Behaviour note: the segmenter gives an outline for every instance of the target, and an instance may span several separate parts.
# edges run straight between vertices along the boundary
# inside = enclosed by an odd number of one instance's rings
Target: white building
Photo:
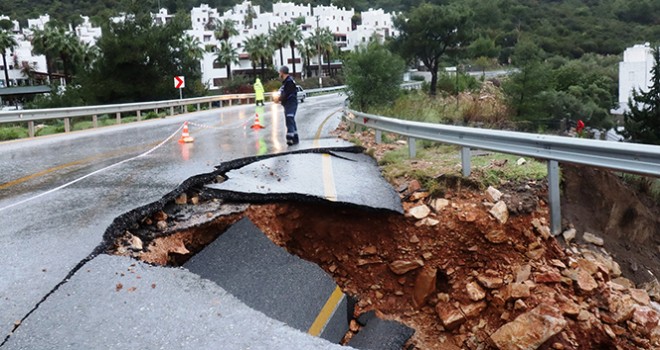
[[[28,19],[28,28],[33,30],[35,29],[42,30],[44,29],[46,24],[50,21],[50,17],[48,14],[44,15],[43,15],[36,19]]]
[[[334,6],[323,6],[299,5],[289,2],[273,3],[273,12],[261,12],[261,8],[247,0],[220,14],[217,10],[203,4],[191,10],[192,29],[187,31],[188,34],[199,39],[206,51],[202,63],[202,81],[211,89],[216,89],[224,85],[227,75],[225,66],[218,64],[216,51],[220,43],[215,37],[212,24],[217,21],[232,20],[235,24],[239,34],[230,38],[229,43],[239,54],[239,63],[231,65],[232,75],[251,73],[252,65],[244,48],[244,40],[259,34],[267,34],[278,26],[284,23],[299,23],[303,39],[313,35],[317,27],[329,29],[334,35],[336,45],[342,50],[349,50],[365,42],[375,34],[383,38],[397,34],[393,27],[392,15],[380,10],[370,10],[363,13],[363,24],[355,30],[352,26],[352,19],[355,14],[353,9],[338,8]],[[297,48],[295,50],[295,63],[290,48],[287,44],[282,50],[282,58],[279,49],[275,50],[270,64],[276,67],[288,65],[291,71],[295,70],[298,76],[306,74],[303,60]],[[309,61],[313,76],[318,74],[318,58],[314,57]],[[330,69],[339,69],[342,63],[331,57]],[[328,66],[325,58],[321,58],[322,69],[326,71]]]
[[[18,21],[16,20],[11,20],[11,18],[7,16],[4,15],[0,15],[0,20],[8,20],[12,22],[13,26],[11,31],[14,33],[16,33],[20,32],[20,25]]]
[[[163,8],[161,8],[158,13],[152,13],[151,15],[153,20],[155,24],[159,25],[163,25],[171,22],[175,15],[169,14],[167,9]]]
[[[75,32],[76,36],[80,39],[80,41],[91,46],[95,45],[97,41],[102,35],[102,29],[99,27],[94,27],[87,16],[81,16],[83,23],[75,27]]]
[[[619,63],[619,109],[613,112],[617,114],[621,114],[628,109],[628,100],[632,95],[633,89],[647,91],[651,83],[651,70],[654,63],[650,45],[651,44],[647,43],[642,45],[641,44],[628,48],[624,52],[624,56],[623,61]]]
[[[365,44],[374,37],[378,38],[381,41],[392,36],[396,36],[399,34],[394,27],[393,21],[395,14],[386,13],[381,9],[374,10],[370,9],[361,13],[362,23],[355,28],[348,36],[347,45],[346,50],[352,51],[357,47]]]

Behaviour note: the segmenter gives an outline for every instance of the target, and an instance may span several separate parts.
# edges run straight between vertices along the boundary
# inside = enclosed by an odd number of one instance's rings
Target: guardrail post
[[[116,115],[116,124],[121,124],[121,112],[117,112]]]
[[[231,98],[227,101],[229,101],[228,104],[230,106],[232,106],[232,99]]]
[[[382,131],[380,130],[375,130],[375,140],[376,144],[381,144],[382,142]]]
[[[34,138],[35,136],[35,126],[34,121],[28,121],[28,133],[30,138]]]
[[[409,157],[411,158],[415,158],[416,154],[416,139],[413,137],[409,137],[408,139]]]
[[[208,107],[209,110],[213,109],[212,108],[212,102],[209,102]]]
[[[93,124],[93,128],[97,128],[98,126],[98,117],[97,115],[93,115],[92,120]]]
[[[200,111],[201,109],[201,104],[199,103],[197,103],[197,107],[196,111]]]
[[[65,133],[71,132],[70,131],[71,127],[70,122],[70,118],[64,118],[64,129]]]
[[[471,151],[469,147],[461,147],[461,157],[462,173],[463,177],[469,177],[471,173]]]
[[[223,101],[222,100],[218,101],[219,103],[219,108],[222,108],[223,106]]]
[[[558,161],[554,160],[550,160],[547,162],[548,178],[549,206],[550,206],[550,227],[554,236],[560,234],[562,229],[561,224],[560,190],[559,183],[559,168]]]
[[[171,106],[170,109],[170,116],[173,116],[174,114],[174,106]]]
[[[137,121],[141,121],[141,112],[139,109],[137,112],[136,110],[137,120]]]

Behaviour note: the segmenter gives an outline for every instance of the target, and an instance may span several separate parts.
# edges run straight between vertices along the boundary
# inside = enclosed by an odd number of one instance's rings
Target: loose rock
[[[523,165],[527,162],[526,159],[521,157],[522,158],[519,158],[516,162],[517,165],[519,166]]]
[[[504,282],[502,278],[483,275],[479,275],[477,278],[480,284],[486,288],[491,289],[495,289],[500,288],[503,284]]]
[[[585,242],[593,244],[599,246],[603,246],[604,244],[604,240],[600,237],[588,232],[586,232],[583,234],[583,238]]]
[[[492,216],[496,218],[501,224],[505,224],[509,218],[509,214],[508,209],[505,202],[501,201],[498,201],[489,212]]]
[[[416,260],[410,261],[402,260],[398,260],[393,262],[388,265],[391,271],[398,275],[402,275],[408,272],[416,269],[425,265],[422,260]]]
[[[494,203],[498,202],[502,196],[501,192],[495,188],[491,186],[490,185],[487,189],[485,194],[487,199],[491,202]]]
[[[466,285],[466,290],[469,298],[474,301],[478,301],[484,299],[486,295],[486,292],[480,287],[478,283],[474,282],[471,282]]]
[[[464,314],[460,310],[449,303],[445,302],[440,302],[436,305],[435,309],[439,316],[441,320],[444,327],[450,330],[454,329],[466,321]]]
[[[178,205],[183,205],[187,204],[187,195],[186,193],[182,193],[175,199],[175,203]]]
[[[565,231],[564,231],[562,235],[563,235],[565,241],[568,242],[572,241],[576,236],[577,231],[573,228],[570,229]]]
[[[416,219],[420,220],[425,218],[430,214],[430,210],[428,206],[424,205],[420,205],[409,209],[408,213]]]
[[[533,350],[538,348],[551,337],[558,333],[566,326],[567,322],[561,315],[558,309],[552,306],[545,304],[541,304],[530,311],[519,316],[515,320],[504,325],[491,335],[491,339],[500,350],[517,350],[526,349]]]
[[[431,294],[435,293],[436,283],[436,275],[437,271],[435,268],[425,267],[419,273],[416,279],[414,287],[413,296],[413,304],[418,308],[424,305]]]

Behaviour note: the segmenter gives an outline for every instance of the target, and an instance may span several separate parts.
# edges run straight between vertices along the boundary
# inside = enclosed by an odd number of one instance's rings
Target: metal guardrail
[[[344,116],[347,120],[358,125],[376,129],[376,142],[380,144],[383,130],[408,137],[409,154],[411,158],[415,156],[415,139],[421,139],[453,144],[461,146],[462,172],[464,176],[470,176],[470,148],[480,149],[544,159],[548,161],[549,201],[551,212],[551,229],[555,235],[561,232],[561,221],[559,195],[559,173],[558,162],[564,162],[611,169],[625,172],[656,176],[660,176],[660,146],[614,142],[507,131],[444,125],[408,121],[369,114],[347,109]]]
[[[227,105],[231,106],[236,101],[254,101],[255,93],[249,94],[231,94],[172,100],[121,104],[88,106],[45,109],[6,111],[0,112],[0,124],[7,123],[16,123],[27,122],[29,136],[34,138],[35,132],[34,122],[39,121],[57,119],[64,119],[65,132],[70,132],[71,118],[92,116],[94,127],[98,126],[98,116],[108,114],[116,116],[117,124],[121,123],[122,113],[135,112],[138,120],[142,120],[142,111],[163,109],[168,110],[170,116],[175,115],[175,108],[185,108],[190,105],[197,105],[197,111],[201,109],[202,104],[208,104],[208,109],[212,108],[214,103],[219,103],[220,107]],[[337,91],[345,89],[344,86],[306,90],[307,93],[317,94]],[[273,93],[265,93],[266,98],[272,99]]]

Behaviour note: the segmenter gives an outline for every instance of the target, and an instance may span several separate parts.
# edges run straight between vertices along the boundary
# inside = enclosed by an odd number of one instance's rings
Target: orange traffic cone
[[[184,124],[181,137],[178,141],[180,143],[190,143],[194,142],[194,138],[190,136],[188,127],[188,123],[187,120]]]
[[[259,118],[259,116],[257,112],[255,115],[255,121],[253,125],[250,127],[253,129],[261,129],[265,127],[260,123]]]

